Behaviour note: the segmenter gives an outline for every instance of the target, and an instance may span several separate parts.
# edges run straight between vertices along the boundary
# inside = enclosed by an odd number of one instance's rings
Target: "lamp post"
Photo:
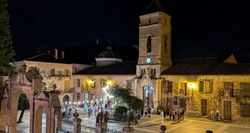
[[[192,91],[192,98],[193,96],[193,91],[195,87],[195,84],[193,83],[189,83],[189,87]]]
[[[194,97],[193,93],[194,89],[196,86],[196,84],[194,83],[189,83],[188,86],[192,91],[192,100],[190,105],[192,106],[190,108],[192,111],[193,114],[194,112],[195,107],[193,106],[195,106],[194,103]]]

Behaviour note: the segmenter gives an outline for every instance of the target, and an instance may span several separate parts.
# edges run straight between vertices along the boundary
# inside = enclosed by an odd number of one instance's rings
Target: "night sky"
[[[93,42],[98,38],[100,42],[109,41],[118,45],[125,45],[129,46],[138,45],[138,35],[139,15],[144,12],[151,0],[9,0],[9,8],[12,32],[13,36],[13,45],[18,55],[23,51],[27,52],[32,51],[36,51],[47,48],[47,49],[60,48],[72,46],[82,45]],[[172,17],[172,54],[174,58],[203,57],[207,56],[211,57],[218,56],[224,56],[232,53],[236,54],[241,53],[242,57],[250,57],[250,45],[250,3],[246,0],[163,0],[165,9]]]

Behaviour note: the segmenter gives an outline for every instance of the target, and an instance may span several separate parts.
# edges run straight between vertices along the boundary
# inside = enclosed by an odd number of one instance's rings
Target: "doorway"
[[[207,116],[207,99],[201,99],[201,116]]]
[[[231,120],[231,101],[224,101],[224,120]]]
[[[145,103],[147,107],[153,108],[154,106],[153,101],[154,97],[153,99],[153,94],[154,88],[151,86],[145,86],[144,89],[144,97],[143,98]]]

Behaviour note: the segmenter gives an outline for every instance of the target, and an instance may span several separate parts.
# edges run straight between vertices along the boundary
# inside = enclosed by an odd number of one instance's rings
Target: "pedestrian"
[[[88,106],[88,115],[89,119],[91,115],[91,108],[89,104]]]
[[[172,114],[172,108],[170,108],[169,111],[170,120],[171,120]]]
[[[185,119],[184,118],[185,109],[181,109],[180,116],[181,114],[181,120]]]
[[[172,110],[173,122],[175,119],[176,111],[177,110],[173,108]]]
[[[141,115],[139,116],[143,116],[144,114],[144,112],[142,108],[141,111]]]
[[[151,112],[151,108],[149,106],[148,111],[148,117],[151,117],[151,114],[150,116]]]
[[[109,116],[108,118],[108,113],[109,112],[105,111],[104,118],[104,122],[108,122]]]
[[[163,125],[164,115],[164,111],[162,109],[160,114],[161,120],[161,125]]]
[[[99,112],[96,117],[96,127],[99,122],[100,116],[100,112]]]
[[[135,124],[135,125],[139,125],[138,119],[139,120],[140,119],[140,115],[137,111],[136,114],[135,118],[134,116]]]

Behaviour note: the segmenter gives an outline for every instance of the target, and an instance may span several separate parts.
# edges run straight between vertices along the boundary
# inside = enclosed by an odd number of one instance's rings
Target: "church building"
[[[139,31],[139,57],[137,63],[133,62],[124,62],[113,54],[112,48],[109,47],[96,57],[96,65],[73,74],[74,86],[79,92],[79,100],[83,100],[87,102],[98,100],[107,100],[111,97],[107,91],[115,85],[118,85],[124,88],[128,88],[132,89],[134,95],[142,99],[147,107],[151,107],[156,113],[159,109],[163,109],[167,112],[172,109],[178,109],[182,108],[186,110],[186,115],[194,117],[212,117],[216,111],[221,113],[223,120],[242,120],[249,119],[250,115],[250,64],[238,62],[233,54],[227,58],[201,58],[181,59],[175,60],[171,58],[171,16],[167,14],[160,2],[157,0],[153,0],[148,9],[149,12],[140,16]]]

